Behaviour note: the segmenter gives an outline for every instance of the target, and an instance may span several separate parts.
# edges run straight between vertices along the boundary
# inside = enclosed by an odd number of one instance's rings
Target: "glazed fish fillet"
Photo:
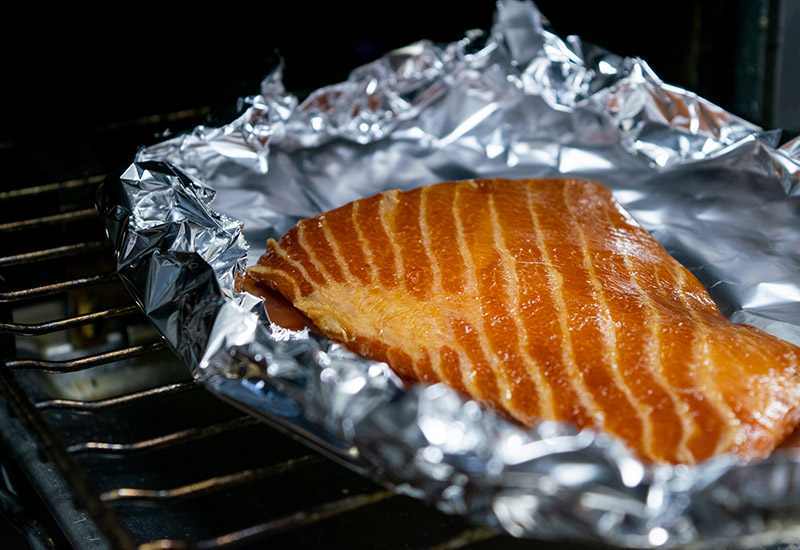
[[[560,420],[613,433],[645,460],[689,464],[729,451],[751,458],[767,454],[789,434],[798,421],[800,348],[747,325],[734,324],[722,316],[702,285],[618,205],[605,185],[581,180],[513,180],[496,179],[441,183],[405,192],[391,191],[356,201],[298,224],[277,242],[270,240],[266,252],[247,274],[283,294],[326,335],[365,357],[387,362],[402,378],[430,383],[443,382],[527,425],[542,420]]]

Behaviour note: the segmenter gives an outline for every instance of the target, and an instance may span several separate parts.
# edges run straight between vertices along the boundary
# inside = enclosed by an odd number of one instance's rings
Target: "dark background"
[[[424,38],[444,43],[460,39],[469,28],[490,29],[495,9],[495,1],[455,2],[428,2],[409,0],[398,3],[310,3],[294,1],[253,4],[232,3],[190,7],[166,14],[161,4],[123,4],[113,12],[76,13],[75,8],[22,8],[22,16],[6,18],[3,36],[4,68],[0,142],[38,141],[59,144],[85,132],[98,132],[107,124],[201,105],[234,106],[236,97],[256,92],[260,79],[274,62],[276,50],[285,60],[286,87],[301,95],[318,87],[345,79],[350,70],[388,51]],[[583,3],[543,0],[536,3],[559,35],[576,34],[619,55],[643,57],[663,80],[690,89],[735,113],[765,127],[800,127],[797,79],[784,66],[796,67],[800,57],[795,31],[799,30],[797,0],[674,0],[668,3],[597,2]]]

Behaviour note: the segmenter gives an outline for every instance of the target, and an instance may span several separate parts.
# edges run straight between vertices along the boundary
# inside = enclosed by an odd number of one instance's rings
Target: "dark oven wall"
[[[278,52],[286,61],[285,80],[287,87],[301,96],[317,87],[345,79],[350,70],[392,49],[423,38],[445,43],[461,38],[468,28],[490,29],[495,7],[494,1],[432,3],[413,0],[395,4],[273,2],[255,6],[234,4],[222,7],[165,11],[162,5],[130,5],[116,13],[76,13],[73,8],[58,8],[43,14],[24,6],[14,23],[21,32],[3,34],[5,84],[2,91],[5,123],[0,126],[0,141],[24,139],[64,145],[63,137],[155,113],[216,104],[223,121],[239,96],[253,93]],[[797,28],[788,0],[761,0],[754,2],[678,0],[648,12],[639,2],[579,3],[543,0],[536,3],[559,35],[576,34],[621,55],[643,57],[663,80],[689,89],[758,124],[797,128],[798,105],[791,106],[779,92],[797,85],[783,68],[796,53],[786,50]]]

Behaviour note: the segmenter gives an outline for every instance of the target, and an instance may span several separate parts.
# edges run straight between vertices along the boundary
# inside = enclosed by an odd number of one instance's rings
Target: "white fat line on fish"
[[[609,366],[607,370],[611,376],[614,383],[623,393],[634,410],[638,413],[643,429],[643,434],[648,449],[652,446],[653,438],[653,428],[649,418],[649,408],[640,401],[635,395],[620,372],[620,366],[619,353],[617,345],[617,331],[603,287],[597,276],[592,259],[589,253],[589,247],[586,235],[573,208],[568,194],[571,186],[568,182],[562,187],[562,196],[571,224],[579,239],[584,268],[591,286],[599,312],[598,319],[603,325],[600,331],[601,337],[605,350],[603,363]]]
[[[550,284],[547,286],[550,290],[551,298],[558,308],[558,320],[561,333],[561,366],[568,371],[567,380],[580,398],[580,404],[590,417],[597,423],[599,429],[604,425],[605,415],[584,383],[582,383],[583,378],[575,357],[574,348],[569,330],[567,309],[563,299],[563,278],[552,262],[546,245],[540,220],[535,208],[534,198],[530,187],[526,187],[527,199],[527,206],[533,221],[534,234],[539,245]]]
[[[520,287],[516,269],[516,260],[510,252],[503,237],[498,213],[495,205],[494,194],[489,194],[488,203],[492,228],[492,240],[501,257],[505,278],[508,283],[505,289],[506,303],[510,304],[510,318],[514,324],[518,339],[518,345],[533,368],[527,369],[528,375],[536,385],[539,398],[540,417],[555,418],[555,406],[551,387],[542,373],[542,367],[528,350],[528,336],[521,320],[520,301]]]
[[[477,335],[482,353],[494,375],[498,385],[499,392],[498,396],[506,410],[511,411],[515,410],[510,406],[510,389],[502,368],[502,364],[492,351],[492,347],[488,340],[485,320],[480,310],[479,299],[468,301],[470,305],[468,312],[470,316],[469,323],[477,328]],[[472,179],[455,186],[452,213],[456,226],[457,247],[466,268],[465,273],[470,274],[464,280],[466,293],[472,296],[479,297],[476,268],[466,240],[463,224],[459,211],[459,191],[463,185],[475,184]]]

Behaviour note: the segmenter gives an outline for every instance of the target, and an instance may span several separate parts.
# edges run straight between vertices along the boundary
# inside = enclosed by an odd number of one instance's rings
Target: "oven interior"
[[[165,48],[159,41],[123,40],[141,30],[138,18],[104,33],[93,27],[41,22],[38,30],[51,41],[47,60],[12,56],[8,70],[19,69],[21,84],[5,102],[9,124],[0,129],[0,517],[0,548],[35,550],[267,548],[424,548],[435,549],[576,548],[575,544],[519,540],[441,513],[419,501],[396,494],[319,455],[283,432],[257,421],[206,392],[195,383],[147,321],[114,273],[114,255],[94,206],[94,186],[129,162],[138,147],[201,124],[229,121],[237,97],[254,92],[274,58],[269,45],[243,39],[199,42],[197,29],[208,26],[204,20],[162,20],[151,32],[197,48],[163,60]],[[467,28],[489,29],[495,2],[483,2],[472,12],[452,5],[450,22],[421,17],[430,6],[411,2],[384,27],[375,26],[370,15],[327,10],[310,17],[307,6],[277,7],[262,17],[259,36],[272,36],[286,58],[287,82],[299,95],[346,77],[348,71],[390,49],[424,38],[445,42],[459,39]],[[749,21],[743,8],[717,10],[719,3],[689,2],[655,27],[638,25],[639,10],[617,13],[600,6],[581,17],[570,5],[536,2],[558,29],[577,33],[624,55],[643,55],[663,77],[729,106],[733,59],[718,56],[728,50],[727,32],[732,22]],[[699,78],[712,65],[718,89]],[[114,47],[112,62],[97,52]],[[662,48],[663,41],[677,42],[678,51]]]

